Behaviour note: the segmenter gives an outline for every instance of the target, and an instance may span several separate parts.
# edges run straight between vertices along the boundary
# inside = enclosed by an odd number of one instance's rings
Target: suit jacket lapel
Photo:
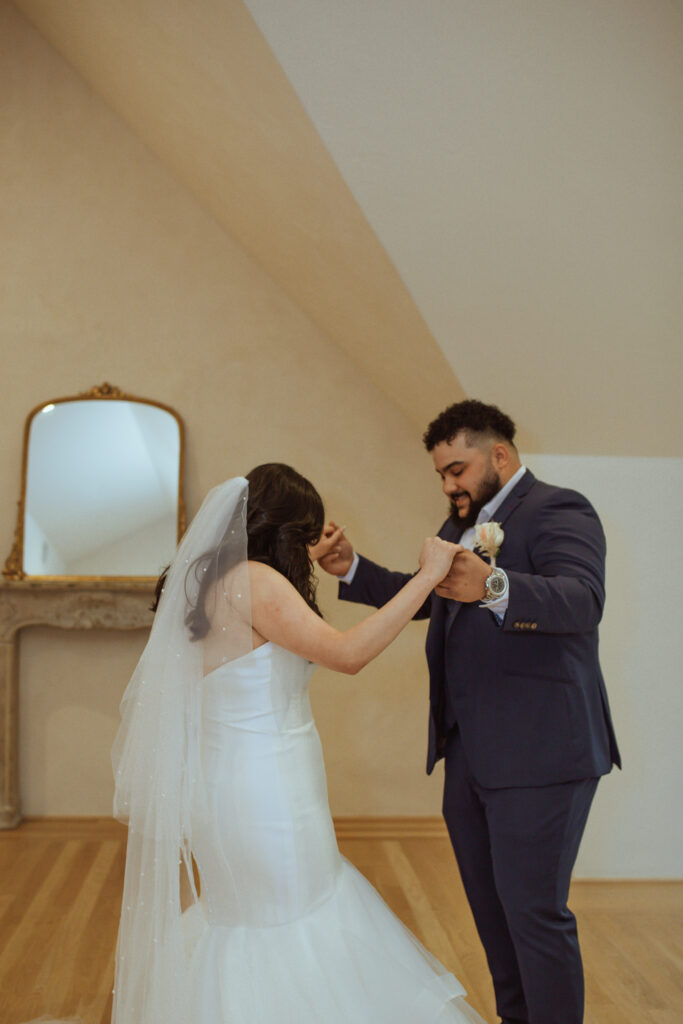
[[[532,473],[527,469],[521,479],[506,498],[494,514],[495,521],[502,525],[529,492],[536,480]],[[462,606],[461,602],[448,599],[439,599],[441,603],[446,605],[444,620],[444,632],[447,636]],[[444,539],[457,543],[464,531],[457,528],[455,524],[451,524],[453,536],[447,535],[444,530]]]
[[[494,514],[494,521],[499,522],[502,526],[505,521],[527,495],[536,482],[534,475],[527,469],[521,479]]]

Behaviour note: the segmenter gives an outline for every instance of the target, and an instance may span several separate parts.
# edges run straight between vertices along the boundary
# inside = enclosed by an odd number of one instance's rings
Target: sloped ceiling
[[[518,418],[530,449],[556,452],[667,455],[683,454],[683,418],[678,393],[683,362],[682,327],[683,213],[680,187],[683,168],[683,6],[668,0],[573,1],[565,0],[451,0],[245,0],[344,177],[469,395],[489,396]]]
[[[525,450],[593,454],[679,455],[683,446],[679,392],[682,317],[680,172],[683,164],[680,99],[681,7],[665,0],[571,3],[561,0],[532,0],[522,5],[474,0],[246,0],[117,0],[13,0],[20,9],[288,293],[419,426],[464,392],[498,402],[516,418]]]
[[[409,293],[363,215],[249,12],[239,0],[116,0],[61,0],[49,3],[17,0],[15,5],[154,152],[315,323],[356,361],[368,376],[421,430],[438,409],[464,395],[454,372],[431,335]],[[305,367],[308,386],[315,385],[315,367]]]

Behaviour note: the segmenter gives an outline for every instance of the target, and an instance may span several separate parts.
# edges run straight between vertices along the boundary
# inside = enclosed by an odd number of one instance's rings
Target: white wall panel
[[[683,577],[683,459],[534,455],[525,457],[525,462],[540,479],[579,490],[591,500],[602,519],[607,539],[607,599],[601,630],[601,658],[624,768],[601,781],[575,871],[579,877],[677,877],[683,876],[683,817],[681,810],[683,695],[683,608],[681,584]]]

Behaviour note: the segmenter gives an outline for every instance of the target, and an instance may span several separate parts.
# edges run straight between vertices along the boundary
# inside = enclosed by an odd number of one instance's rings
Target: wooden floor
[[[0,832],[0,1024],[16,1024],[44,1014],[81,1014],[84,1024],[109,1024],[116,934],[125,854],[125,830],[105,818],[27,822],[14,831]],[[574,883],[571,904],[578,918],[586,972],[586,1024],[673,1024],[683,1020],[683,882],[583,882]],[[437,957],[454,972],[468,990],[470,1003],[490,1022],[497,1021],[488,972],[447,839],[439,828],[417,834],[390,827],[361,830],[342,823],[338,831],[342,852],[370,879],[391,907]]]

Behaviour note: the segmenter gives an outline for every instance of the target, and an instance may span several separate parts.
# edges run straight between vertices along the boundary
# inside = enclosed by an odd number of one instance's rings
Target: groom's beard
[[[480,511],[498,492],[502,486],[499,474],[492,468],[489,473],[481,482],[476,499],[468,492],[462,490],[458,495],[454,495],[450,501],[450,520],[458,529],[463,531],[475,525]],[[469,504],[465,506],[463,515],[453,499],[465,494],[469,499]]]

